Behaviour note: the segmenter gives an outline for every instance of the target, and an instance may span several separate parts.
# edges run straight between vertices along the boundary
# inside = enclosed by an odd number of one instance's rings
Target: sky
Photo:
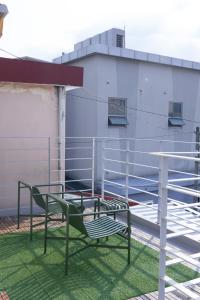
[[[121,1],[113,0],[59,0],[55,1],[47,0],[0,0],[0,2],[7,5],[9,14],[5,17],[3,35],[0,41],[0,49],[7,51],[18,57],[29,56],[50,61],[54,58],[60,56],[62,52],[68,52],[73,51],[74,44],[80,41],[114,27],[126,30],[126,48],[181,58],[200,62],[200,0],[125,0]],[[6,53],[0,50],[0,56],[9,57],[15,57]]]

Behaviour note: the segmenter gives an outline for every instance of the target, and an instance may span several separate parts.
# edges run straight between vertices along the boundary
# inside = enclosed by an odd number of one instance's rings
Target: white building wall
[[[192,122],[186,121],[184,127],[168,127],[168,109],[169,101],[183,102],[183,119],[200,121],[200,116],[196,112],[199,107],[200,97],[199,83],[200,77],[199,71],[183,68],[155,63],[138,61],[131,59],[96,54],[80,60],[73,63],[73,65],[84,67],[84,88],[71,93],[76,95],[76,100],[72,98],[66,104],[71,106],[66,110],[71,113],[67,120],[67,136],[88,136],[118,138],[155,138],[159,140],[168,139],[192,141],[194,135],[192,133],[196,125]],[[127,112],[128,123],[127,127],[116,127],[108,126],[108,97],[119,97],[128,98],[127,103],[128,107]],[[152,142],[148,141],[137,141],[132,146],[135,150],[146,151],[184,151],[194,150],[193,146],[165,142],[159,143]],[[157,163],[157,159],[152,157],[151,161],[144,155],[139,154],[135,155],[132,154],[131,159],[148,164]],[[101,170],[101,162],[100,145],[97,154],[97,177],[100,178]],[[152,170],[134,168],[134,172],[144,174],[152,173]],[[176,165],[176,169],[188,169],[188,165],[180,161]],[[116,153],[116,158],[123,160],[125,155],[122,153]],[[146,113],[145,111],[153,113]]]
[[[73,65],[78,66],[84,64],[84,77],[83,88],[77,89],[67,93],[66,102],[66,137],[93,137],[97,136],[97,102],[95,101],[97,93],[97,72],[95,67],[96,63],[96,57],[92,57],[90,58],[86,58],[82,61],[77,62]],[[91,161],[87,160],[86,161],[66,160],[66,169],[74,169],[91,168]],[[68,138],[66,144],[66,148],[83,147],[91,147],[91,139],[84,140],[78,139],[72,139]],[[92,150],[70,150],[66,149],[66,158],[79,157],[92,157]],[[73,178],[79,179],[86,178],[91,178],[91,171],[74,171],[66,174],[68,177]]]

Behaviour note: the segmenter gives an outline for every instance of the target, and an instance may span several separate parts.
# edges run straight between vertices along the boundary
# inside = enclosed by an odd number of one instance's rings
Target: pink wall
[[[0,83],[0,215],[2,210],[16,208],[17,200],[17,180],[27,181],[31,184],[44,183],[48,181],[48,137],[51,137],[51,144],[52,148],[51,157],[56,159],[58,152],[57,147],[58,126],[58,100],[55,87],[42,85]],[[26,206],[28,203],[26,194],[24,192],[22,205]],[[52,162],[52,168],[57,168],[57,161]],[[23,137],[34,137],[32,138],[25,138]]]

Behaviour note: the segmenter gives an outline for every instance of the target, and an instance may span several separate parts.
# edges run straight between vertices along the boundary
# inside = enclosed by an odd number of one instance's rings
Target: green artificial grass
[[[91,300],[100,299],[104,300],[109,299],[126,299],[157,290],[158,288],[158,265],[159,255],[157,252],[142,244],[132,240],[131,257],[131,264],[127,266],[127,250],[122,250],[99,248],[89,248],[70,258],[69,269],[69,276],[64,276],[64,243],[60,240],[48,240],[47,254],[43,255],[43,231],[34,233],[32,242],[29,241],[29,233],[8,234],[0,236],[0,287],[5,289],[12,300],[63,299],[77,300],[93,299]],[[168,275],[176,280],[180,282],[189,280],[198,277],[199,274],[183,265],[178,264],[169,269]],[[109,238],[109,243],[126,243],[119,236]],[[80,245],[80,242],[71,242],[71,250],[77,249]],[[77,231],[72,228],[70,230],[74,235],[78,235]],[[57,231],[62,231],[62,229],[57,229]]]

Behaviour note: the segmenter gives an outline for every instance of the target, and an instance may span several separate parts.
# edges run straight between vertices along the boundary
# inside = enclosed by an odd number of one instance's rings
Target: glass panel
[[[177,117],[182,118],[182,109],[183,103],[181,102],[169,102],[169,117]]]
[[[126,116],[126,99],[120,98],[109,98],[108,101],[108,115],[111,116]]]

